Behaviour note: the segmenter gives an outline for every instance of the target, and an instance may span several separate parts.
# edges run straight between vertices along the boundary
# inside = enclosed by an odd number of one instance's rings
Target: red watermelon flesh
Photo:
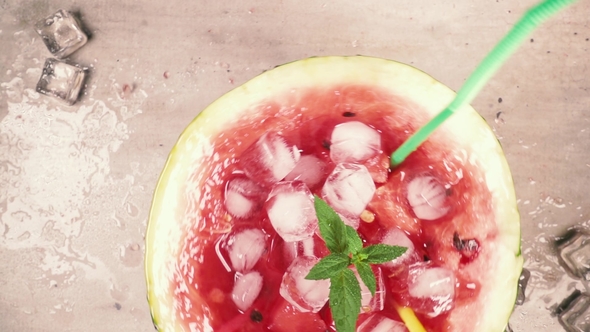
[[[221,133],[216,141],[214,156],[195,175],[204,173],[209,175],[203,184],[208,194],[199,205],[207,207],[194,212],[204,217],[192,237],[187,240],[183,256],[189,257],[189,262],[180,269],[178,276],[182,280],[176,285],[179,303],[194,303],[217,288],[224,294],[231,292],[235,271],[229,271],[220,262],[217,245],[231,227],[250,227],[262,230],[269,236],[273,248],[280,247],[284,242],[272,227],[264,209],[256,209],[245,218],[232,218],[223,206],[226,183],[237,175],[244,172],[242,154],[262,136],[270,132],[284,138],[287,146],[296,146],[303,155],[312,155],[324,163],[330,171],[336,166],[330,157],[331,132],[335,126],[352,120],[364,123],[380,133],[383,152],[375,155],[387,156],[416,129],[411,123],[417,123],[414,119],[405,119],[401,111],[407,106],[401,101],[370,88],[359,86],[341,86],[329,91],[310,91],[288,109],[280,108],[269,101],[237,122],[236,126]],[[448,156],[448,150],[427,142],[402,165],[390,172],[383,162],[380,167],[369,164],[374,172],[387,174],[387,181],[379,186],[367,209],[376,216],[372,223],[360,222],[359,234],[368,244],[373,243],[390,228],[402,229],[412,241],[422,260],[435,267],[443,267],[454,273],[456,279],[451,307],[476,306],[475,300],[481,287],[478,276],[479,268],[477,258],[485,255],[485,240],[493,240],[497,231],[493,226],[472,217],[492,215],[490,196],[482,186],[477,168],[454,156]],[[263,275],[264,285],[257,303],[253,306],[264,318],[257,324],[270,331],[276,318],[276,307],[283,301],[278,291],[284,270],[281,264],[283,257],[280,250],[268,250],[253,268]],[[421,220],[417,218],[407,198],[408,183],[414,179],[425,176],[435,178],[445,189],[445,214],[435,220]],[[389,303],[384,310],[385,315],[396,316],[393,304],[432,306],[412,299],[407,292],[407,274],[392,273],[388,279],[389,290],[388,297]],[[205,301],[211,316],[211,325],[216,328],[242,314],[227,294],[221,301]],[[415,308],[420,320],[431,331],[446,331],[449,325],[447,311],[434,318],[419,313],[429,311],[424,308]],[[263,186],[277,181],[264,172],[257,174],[250,170],[251,177]],[[182,313],[187,323],[201,311],[198,305],[194,313],[190,308]],[[474,248],[457,247],[457,238],[477,244]],[[196,265],[205,266],[191,278],[191,270],[196,271]],[[320,195],[320,191],[317,187],[314,193]],[[190,296],[198,292],[199,298]],[[247,162],[254,163],[249,156]],[[189,290],[181,291],[185,285]],[[196,256],[194,248],[199,248]]]

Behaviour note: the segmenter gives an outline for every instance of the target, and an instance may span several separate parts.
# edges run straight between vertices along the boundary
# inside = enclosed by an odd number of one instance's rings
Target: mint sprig
[[[360,311],[361,303],[361,289],[358,280],[350,266],[354,266],[360,278],[374,297],[376,290],[376,277],[370,264],[378,264],[390,261],[402,255],[408,249],[404,247],[379,244],[363,247],[363,243],[357,232],[351,227],[344,224],[340,217],[327,203],[316,195],[314,203],[319,225],[320,232],[331,254],[323,258],[312,268],[306,278],[311,280],[330,279],[331,283],[329,297],[329,303],[334,321],[338,332],[354,332]]]

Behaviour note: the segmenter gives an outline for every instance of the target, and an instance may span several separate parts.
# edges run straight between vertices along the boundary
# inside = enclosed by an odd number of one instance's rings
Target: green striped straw
[[[433,131],[465,104],[470,103],[475,97],[491,77],[524,40],[528,34],[544,21],[561,9],[576,1],[577,0],[546,0],[527,11],[523,17],[519,20],[509,32],[484,59],[468,79],[457,93],[455,99],[442,111],[416,132],[397,149],[391,156],[391,166],[395,167],[400,164],[428,138]]]

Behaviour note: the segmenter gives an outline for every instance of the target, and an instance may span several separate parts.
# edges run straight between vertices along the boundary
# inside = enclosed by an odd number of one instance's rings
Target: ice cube
[[[48,58],[45,63],[42,74],[37,84],[36,91],[46,95],[55,97],[69,105],[74,104],[78,98],[83,82],[84,82],[85,72],[80,68],[52,58]]]
[[[307,280],[305,278],[311,269],[319,260],[319,258],[308,256],[301,256],[296,258],[286,271],[283,277],[279,292],[281,296],[301,312],[318,312],[328,302],[330,283],[329,279],[319,280]]]
[[[590,280],[590,234],[580,230],[571,230],[568,234],[561,242],[558,246],[559,257],[565,269],[571,274],[576,277],[585,279],[586,280]]]
[[[433,176],[419,176],[410,181],[407,188],[407,198],[417,218],[425,220],[434,220],[443,217],[449,210],[446,200],[447,197],[446,190]]]
[[[331,136],[330,155],[331,160],[335,163],[355,163],[362,162],[378,154],[381,149],[381,140],[379,132],[361,122],[354,121],[343,123],[335,126]]]
[[[232,266],[235,271],[242,272],[247,272],[251,270],[258,261],[266,249],[266,236],[260,229],[246,229],[230,236],[227,241],[227,249]]]
[[[360,312],[365,313],[374,312],[383,310],[385,297],[385,293],[386,293],[381,269],[376,266],[373,270],[376,280],[376,287],[375,296],[373,296],[368,288],[364,283],[360,277],[355,269],[353,269],[361,288],[361,308]]]
[[[288,242],[299,241],[312,237],[318,226],[318,222],[315,211],[314,202],[314,198],[310,190],[306,187],[304,183],[298,181],[288,182],[280,182],[274,185],[268,197],[266,204],[266,209],[272,226],[283,239]]]
[[[245,274],[236,273],[234,284],[231,296],[233,301],[240,311],[245,312],[253,303],[258,296],[262,288],[263,281],[263,277],[260,273],[255,271],[250,272]]]
[[[48,49],[56,58],[64,58],[71,54],[80,48],[86,43],[88,39],[86,35],[82,30],[79,23],[71,13],[61,9],[53,14],[39,21],[35,25],[36,32],[40,35]]]
[[[293,242],[282,242],[283,250],[283,254],[284,264],[289,265],[298,257],[302,256],[306,256],[323,257],[329,254],[329,251],[326,246],[324,241],[317,235],[314,235],[313,237],[305,239],[301,241]]]
[[[525,293],[527,284],[531,274],[529,270],[523,268],[521,275],[518,282],[518,286],[516,302],[517,305],[521,305],[524,303],[525,299]]]
[[[407,332],[407,328],[405,327],[404,323],[394,320],[379,314],[372,314],[357,328],[356,332]]]
[[[253,181],[244,176],[238,176],[227,181],[225,192],[225,199],[224,203],[228,213],[237,218],[248,218],[261,206],[264,199],[264,190]]]
[[[328,177],[322,189],[322,196],[333,209],[341,214],[351,217],[359,217],[374,195],[376,188],[374,183],[366,167],[362,165],[343,163],[337,165],[333,171]]]
[[[309,188],[313,188],[319,184],[327,174],[326,173],[326,163],[320,159],[312,155],[303,155],[299,160],[295,166],[295,167],[285,178],[286,181],[293,181],[298,180],[304,182]]]
[[[585,293],[577,292],[577,295],[573,297],[564,309],[559,315],[559,322],[563,325],[567,332],[585,332],[590,331],[590,295]]]
[[[427,264],[423,263],[419,263],[411,266],[409,271],[408,286],[408,292],[410,296],[410,306],[416,311],[431,317],[435,317],[452,309],[454,303],[455,287],[455,277],[453,271],[442,267],[431,267]]]
[[[302,246],[301,241],[293,242],[285,242],[287,241],[283,242],[283,253],[285,262],[289,264],[295,260],[295,258],[296,258],[303,255],[303,250]]]
[[[350,226],[356,230],[359,228],[360,224],[360,218],[351,216],[349,215],[345,215],[338,213],[338,214],[343,222],[347,225]]]
[[[263,135],[243,153],[239,163],[248,177],[259,183],[267,185],[271,185],[285,178],[295,167],[300,158],[300,152],[296,146],[288,143],[284,137],[275,132],[268,132]]]
[[[406,252],[400,256],[389,262],[381,264],[387,267],[394,267],[399,265],[403,263],[407,263],[417,256],[414,245],[405,232],[397,228],[392,228],[386,232],[380,242],[384,244],[403,247],[407,248]]]

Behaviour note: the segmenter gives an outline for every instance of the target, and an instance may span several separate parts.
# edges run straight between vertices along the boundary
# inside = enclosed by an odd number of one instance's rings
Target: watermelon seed
[[[426,262],[430,261],[430,258],[426,255],[424,255],[423,258],[424,262]]]
[[[263,316],[262,315],[259,311],[255,310],[253,310],[250,315],[250,319],[254,322],[258,323],[262,321],[263,320]]]
[[[356,114],[352,112],[350,112],[346,111],[348,112],[343,112],[342,116],[343,115],[345,117],[354,117]]]
[[[322,143],[322,145],[325,149],[330,150],[330,147],[331,143],[326,140],[323,140]]]
[[[461,263],[467,263],[473,260],[477,255],[479,251],[479,245],[476,239],[472,239],[464,240],[460,238],[456,231],[453,236],[453,245],[457,250],[461,252],[462,256]]]

